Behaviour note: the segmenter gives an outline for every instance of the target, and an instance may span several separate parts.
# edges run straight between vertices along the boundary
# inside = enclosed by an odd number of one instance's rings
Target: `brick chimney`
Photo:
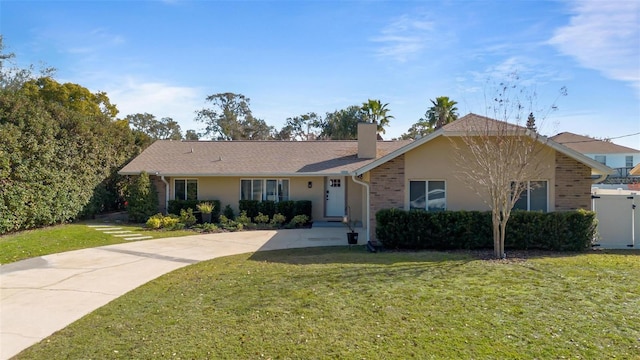
[[[357,130],[358,148],[358,158],[363,158],[367,159],[376,158],[377,152],[377,124],[371,123],[359,122]]]

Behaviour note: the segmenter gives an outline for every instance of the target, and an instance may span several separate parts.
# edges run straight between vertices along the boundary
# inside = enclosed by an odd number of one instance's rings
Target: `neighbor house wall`
[[[591,153],[589,154],[584,154],[588,157],[595,160],[596,156],[599,155],[605,156],[605,165],[606,165],[612,168],[622,168],[626,167],[626,156],[633,156],[633,162],[631,167],[633,167],[639,163],[640,163],[640,153],[619,153],[599,154]]]

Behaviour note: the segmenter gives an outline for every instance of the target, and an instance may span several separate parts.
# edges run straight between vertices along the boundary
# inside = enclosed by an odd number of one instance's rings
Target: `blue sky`
[[[537,94],[537,109],[548,109],[555,101],[559,109],[546,115],[537,113],[540,131],[547,136],[563,131],[604,138],[640,133],[640,2],[634,0],[606,1],[305,1],[1,1],[0,6],[0,28],[7,51],[16,53],[19,65],[45,63],[56,68],[58,81],[78,83],[94,91],[105,91],[119,109],[121,117],[142,111],[177,120],[184,130],[204,127],[194,121],[194,112],[206,106],[205,96],[221,92],[238,92],[250,97],[253,114],[279,129],[287,118],[310,112],[323,114],[376,98],[387,104],[394,118],[384,138],[398,137],[423,115],[434,98],[445,95],[458,102],[459,113],[489,115],[486,98],[491,98],[496,84],[517,71],[521,84]],[[619,144],[640,149],[640,134],[613,140]],[[558,98],[559,88],[566,87],[569,95]]]

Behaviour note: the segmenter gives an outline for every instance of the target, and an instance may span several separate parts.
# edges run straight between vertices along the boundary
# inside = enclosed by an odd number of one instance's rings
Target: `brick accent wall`
[[[555,211],[582,209],[591,210],[591,169],[587,166],[563,154],[556,151],[555,160]]]
[[[389,208],[404,208],[405,178],[405,160],[404,154],[377,167],[370,171],[370,213],[371,237],[375,239],[375,215],[378,210]]]
[[[158,193],[158,211],[164,213],[162,214],[166,214],[166,201],[165,197],[166,195],[165,188],[166,186],[159,176],[152,176],[154,175],[150,176],[150,181],[154,183],[155,186]]]

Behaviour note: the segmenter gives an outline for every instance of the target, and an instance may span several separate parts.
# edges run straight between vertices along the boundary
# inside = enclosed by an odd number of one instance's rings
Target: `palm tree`
[[[458,110],[456,106],[458,102],[448,99],[450,98],[446,96],[436,97],[436,100],[430,100],[433,106],[429,108],[425,114],[426,119],[430,125],[436,130],[445,125],[455,120],[457,120],[458,116]]]
[[[361,109],[363,120],[378,124],[377,125],[377,133],[385,133],[384,127],[389,126],[389,120],[394,118],[394,116],[388,115],[389,109],[387,108],[388,104],[382,104],[380,100],[375,100],[369,99],[368,102],[364,102]]]

